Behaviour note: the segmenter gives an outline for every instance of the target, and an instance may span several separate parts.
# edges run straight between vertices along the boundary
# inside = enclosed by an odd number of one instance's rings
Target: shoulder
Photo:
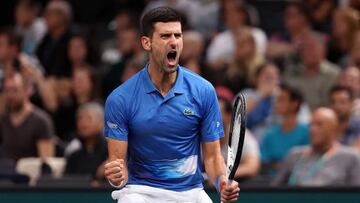
[[[43,122],[51,122],[51,118],[50,115],[43,110],[36,106],[33,106],[33,113],[32,111],[33,119],[35,120]]]
[[[324,74],[331,76],[337,76],[340,72],[340,67],[333,63],[330,63],[332,62],[325,60],[327,61],[324,61],[321,65],[321,69]]]
[[[358,152],[355,148],[347,146],[341,145],[340,145],[338,153],[340,155],[348,157],[352,159],[358,159],[360,162],[360,156]]]
[[[204,92],[205,90],[205,93],[214,92],[215,92],[215,89],[211,83],[199,75],[184,67],[180,66],[181,70],[183,73],[183,78],[186,88],[190,90],[196,90],[200,93]]]

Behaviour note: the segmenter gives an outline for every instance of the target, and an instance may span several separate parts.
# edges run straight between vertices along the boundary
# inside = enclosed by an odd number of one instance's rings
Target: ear
[[[143,36],[141,38],[141,43],[143,48],[147,51],[151,51],[151,39],[149,37]]]

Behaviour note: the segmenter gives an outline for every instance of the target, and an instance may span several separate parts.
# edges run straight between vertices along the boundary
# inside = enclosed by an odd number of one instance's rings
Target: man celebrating
[[[149,63],[144,69],[112,92],[106,101],[105,110],[105,135],[108,139],[109,161],[105,166],[105,175],[112,185],[123,188],[113,193],[113,197],[120,202],[132,203],[147,202],[194,202],[205,203],[212,202],[203,190],[201,168],[201,147],[203,151],[205,169],[211,181],[216,187],[221,195],[221,201],[228,202],[237,200],[239,189],[237,181],[228,182],[225,176],[225,164],[221,154],[219,140],[224,134],[215,90],[206,80],[178,65],[178,61],[183,47],[181,20],[177,12],[167,7],[161,7],[149,11],[143,16],[141,24],[142,32],[141,42],[143,47],[149,54]]]

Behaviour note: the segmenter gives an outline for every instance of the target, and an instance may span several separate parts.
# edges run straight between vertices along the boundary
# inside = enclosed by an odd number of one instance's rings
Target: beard
[[[7,109],[12,113],[17,113],[24,109],[25,103],[23,102],[11,102],[11,103],[6,105]]]

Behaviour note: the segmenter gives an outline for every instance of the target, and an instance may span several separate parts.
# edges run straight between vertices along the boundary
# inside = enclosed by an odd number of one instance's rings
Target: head
[[[350,58],[352,65],[354,65],[358,67],[360,67],[360,30],[359,30],[354,34],[353,43],[351,47]]]
[[[47,5],[44,12],[44,15],[48,29],[50,33],[54,30],[58,29],[60,27],[66,27],[70,24],[72,17],[72,10],[71,6],[67,1],[61,0],[51,0]]]
[[[280,72],[278,67],[273,63],[265,63],[258,68],[255,73],[255,85],[258,86],[259,86],[260,83],[263,83],[275,86],[275,87],[279,85],[280,83]]]
[[[235,42],[236,46],[234,55],[235,54],[234,58],[241,61],[246,61],[252,58],[256,53],[256,43],[251,31],[251,29],[247,27],[237,28],[235,35]]]
[[[76,118],[77,132],[80,137],[84,139],[91,139],[102,133],[103,123],[104,112],[103,108],[100,104],[93,102],[89,102],[91,103],[86,103],[81,105],[78,109],[76,114]]]
[[[81,62],[83,63],[87,61],[88,51],[88,45],[87,41],[85,37],[80,35],[75,35],[73,36],[72,36],[68,43],[68,56],[69,60],[73,63],[77,63]]]
[[[342,86],[350,88],[354,97],[359,97],[360,95],[360,69],[354,66],[350,66],[342,70],[339,79],[338,84]]]
[[[117,31],[117,46],[119,50],[119,52],[123,54],[124,55],[130,55],[134,53],[137,47],[138,45],[139,47],[139,34],[138,29],[133,26],[129,26],[124,28],[120,31]]]
[[[321,150],[328,147],[333,143],[335,142],[337,138],[337,134],[338,122],[336,114],[332,109],[323,107],[321,107],[313,111],[312,115],[312,119],[310,125],[310,133],[311,143],[312,147],[316,150]]]
[[[283,85],[280,85],[280,91],[276,98],[275,103],[275,110],[276,114],[284,117],[289,116],[296,116],[299,111],[303,101],[303,97],[301,93],[296,89],[292,87],[285,84],[281,84]]]
[[[88,96],[90,100],[91,99],[94,93],[94,89],[95,77],[92,68],[88,66],[83,66],[78,68],[73,71],[72,79],[73,93],[77,96]]]
[[[17,4],[15,8],[15,18],[16,24],[21,26],[23,27],[27,27],[31,25],[33,23],[37,16],[39,12],[40,8],[40,6],[36,1],[32,0],[20,0]]]
[[[284,17],[284,21],[286,30],[292,35],[293,35],[304,29],[308,29],[310,28],[311,20],[311,14],[310,9],[306,4],[295,1],[296,2],[290,2],[286,7]]]
[[[246,25],[250,25],[250,17],[248,11],[247,13],[247,8],[244,2],[240,0],[224,0],[223,3],[223,16],[226,27],[231,30],[235,30],[240,27]]]
[[[307,68],[319,67],[320,63],[324,60],[326,52],[326,43],[324,37],[320,35],[316,34],[309,34],[304,38],[300,52],[300,56],[301,60],[306,69]]]
[[[143,47],[149,54],[150,61],[150,65],[153,65],[158,68],[162,71],[166,73],[171,73],[177,71],[179,58],[181,54],[183,47],[183,40],[182,31],[181,18],[178,12],[170,8],[166,7],[159,7],[149,11],[142,17],[141,24],[141,42]]]
[[[13,32],[11,29],[3,29],[1,30],[0,31],[0,63],[3,63],[9,60],[12,60],[16,58],[20,52],[20,49],[22,41],[21,37]]]
[[[180,61],[187,61],[191,59],[195,59],[199,60],[201,57],[204,47],[204,41],[203,37],[199,32],[195,31],[185,31],[183,34],[183,45],[184,43],[182,54],[180,57]]]
[[[351,116],[353,105],[353,95],[351,89],[347,87],[341,86],[334,86],[330,91],[330,95],[331,107],[335,112],[337,115],[340,122],[345,121]]]
[[[337,9],[336,9],[333,15],[332,22],[332,35],[336,38],[346,38],[350,40],[354,37],[355,32],[358,30],[359,26],[359,14],[357,10],[350,7],[342,7]]]
[[[26,80],[21,74],[17,73],[10,75],[4,79],[3,84],[4,82],[3,88],[4,86],[4,94],[5,104],[7,108],[10,112],[17,112],[22,110],[26,102],[29,102],[29,98],[31,94],[31,85],[30,81]]]

